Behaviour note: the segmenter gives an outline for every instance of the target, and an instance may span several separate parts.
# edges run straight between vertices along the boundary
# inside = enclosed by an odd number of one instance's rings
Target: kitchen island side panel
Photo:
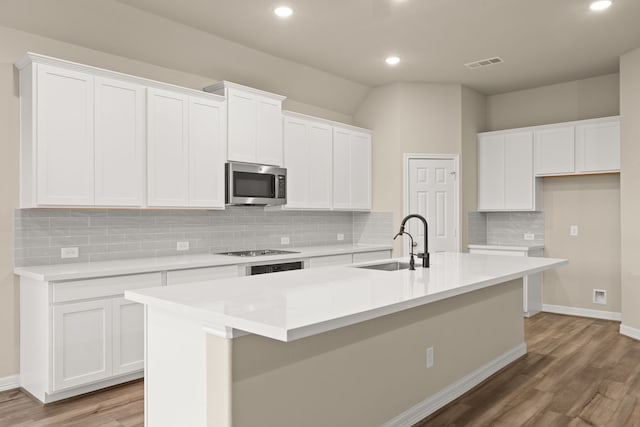
[[[231,382],[231,419],[227,425],[237,427],[261,425],[294,426],[304,425],[308,427],[334,425],[365,426],[380,425],[394,418],[477,370],[519,348],[524,348],[524,326],[521,312],[522,280],[518,279],[506,283],[287,343],[249,334],[230,341],[208,334],[208,367],[216,366],[217,375],[208,375],[208,390],[220,389],[220,360],[230,356]],[[229,402],[216,393],[209,393],[207,408],[209,415],[229,410]],[[434,367],[426,369],[426,354],[428,346],[434,348]],[[229,343],[231,352],[223,345],[219,341]]]

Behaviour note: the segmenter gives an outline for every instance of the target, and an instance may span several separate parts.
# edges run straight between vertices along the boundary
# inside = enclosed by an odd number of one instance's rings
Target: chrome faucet
[[[405,225],[408,220],[412,218],[417,218],[423,223],[424,227],[424,253],[418,253],[417,256],[422,259],[422,268],[428,268],[430,264],[428,248],[428,225],[426,219],[422,216],[418,214],[410,214],[405,217],[402,221],[400,226],[400,230],[394,238],[394,240],[399,236],[404,234],[408,234],[411,239],[410,262],[410,270],[415,270],[414,265],[415,261],[414,260],[413,245],[414,247],[413,238],[409,233],[405,231]]]

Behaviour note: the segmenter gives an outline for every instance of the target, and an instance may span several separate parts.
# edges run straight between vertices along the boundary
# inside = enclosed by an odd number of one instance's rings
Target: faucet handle
[[[418,243],[416,242],[412,242],[412,247],[417,247],[418,245]]]

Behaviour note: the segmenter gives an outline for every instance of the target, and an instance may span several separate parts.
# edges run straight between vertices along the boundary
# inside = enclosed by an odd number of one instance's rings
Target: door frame
[[[403,208],[404,216],[409,215],[409,160],[414,159],[453,160],[454,164],[454,171],[456,176],[454,190],[454,219],[456,226],[455,252],[460,252],[461,242],[461,230],[460,215],[461,193],[460,189],[461,181],[460,177],[459,158],[459,154],[436,154],[414,153],[403,153]],[[408,256],[406,245],[403,245],[404,256]]]

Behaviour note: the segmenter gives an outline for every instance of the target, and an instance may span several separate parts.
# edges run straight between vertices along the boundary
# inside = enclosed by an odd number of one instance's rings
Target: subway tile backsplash
[[[361,243],[390,243],[392,236],[392,214],[380,212],[362,213],[323,211],[283,211],[266,209],[261,207],[229,207],[222,211],[190,210],[44,209],[16,209],[15,214],[15,234],[14,257],[15,266],[23,266],[96,261],[204,253],[213,253],[237,250],[268,248],[276,248]],[[61,259],[61,247],[79,247],[80,257]],[[189,241],[189,251],[176,251],[177,241]],[[281,245],[281,237],[289,237],[290,245]],[[345,235],[343,241],[337,241],[337,234]]]
[[[469,215],[469,244],[517,245],[544,244],[544,212],[471,212]],[[524,233],[533,233],[535,238],[532,241],[524,240]]]

